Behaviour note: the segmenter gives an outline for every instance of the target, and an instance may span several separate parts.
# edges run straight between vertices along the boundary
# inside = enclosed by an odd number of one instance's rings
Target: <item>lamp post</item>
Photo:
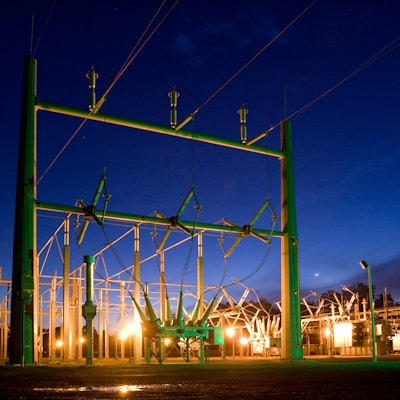
[[[372,274],[371,267],[365,260],[359,262],[362,269],[367,269],[368,273],[369,296],[370,305],[371,321],[372,340],[373,354],[373,362],[377,362],[377,349],[376,336],[375,327],[374,306],[373,292],[372,279]]]

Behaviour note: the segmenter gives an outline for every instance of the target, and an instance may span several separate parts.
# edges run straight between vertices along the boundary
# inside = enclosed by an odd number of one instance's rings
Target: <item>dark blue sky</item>
[[[284,116],[284,90],[286,86],[286,114],[295,116],[292,121],[299,245],[301,287],[303,295],[314,289],[320,294],[328,289],[341,290],[340,286],[368,279],[357,263],[363,258],[373,266],[376,291],[382,293],[385,286],[395,299],[400,300],[400,201],[399,171],[400,147],[400,76],[400,6],[396,0],[370,1],[318,0],[312,8],[198,112],[195,119],[185,129],[240,141],[238,109],[244,103],[249,110],[247,124],[249,139],[279,123]],[[83,127],[38,185],[38,200],[73,205],[79,197],[90,203],[98,180],[105,167],[108,191],[112,194],[109,210],[145,215],[157,210],[167,216],[174,216],[193,182],[202,211],[198,220],[211,223],[226,218],[238,225],[247,224],[268,196],[276,212],[280,214],[279,162],[274,159],[160,135],[91,122]],[[106,90],[162,1],[107,1],[89,2],[61,1],[5,1],[0,17],[0,48],[2,56],[1,181],[3,186],[0,240],[0,260],[4,278],[11,278],[13,225],[23,61],[30,51],[31,18],[34,14],[33,50],[38,62],[38,97],[43,100],[83,108],[88,106],[88,82],[85,75],[93,64],[99,75],[96,89],[98,97]],[[311,1],[251,1],[232,5],[231,1],[195,1],[181,0],[112,89],[102,112],[165,125],[169,125],[169,91],[174,85],[179,92],[178,119],[182,119],[206,101],[249,60],[308,6]],[[270,300],[279,300],[280,280],[280,240],[273,239],[269,256],[259,269],[266,252],[265,244],[246,237],[228,260],[224,283],[252,275],[245,283]],[[80,123],[79,119],[41,112],[38,119],[38,179],[42,175]],[[206,284],[218,284],[224,273],[224,263],[217,236],[207,237],[204,251]],[[166,258],[166,280],[179,282],[190,250],[188,244]],[[100,230],[93,224],[81,247],[84,253],[97,251],[106,241]],[[339,82],[385,48],[381,58],[357,73],[303,112],[298,111]],[[59,220],[39,217],[38,232],[39,249]],[[279,127],[258,144],[279,148]],[[142,234],[144,258],[154,250],[150,230]],[[132,263],[129,242],[116,248],[125,265]],[[195,282],[195,250],[190,259],[185,281]],[[257,222],[257,227],[268,229],[272,226],[268,209]],[[143,275],[158,272],[154,259],[143,267]],[[184,220],[195,220],[192,203],[184,213]],[[112,238],[125,229],[109,226],[106,233]],[[121,267],[111,255],[108,268],[114,271]],[[82,262],[80,253],[75,251],[74,266]],[[228,247],[234,238],[224,237],[224,246]],[[164,14],[174,2],[168,1],[160,15]],[[61,267],[49,266],[49,273]]]

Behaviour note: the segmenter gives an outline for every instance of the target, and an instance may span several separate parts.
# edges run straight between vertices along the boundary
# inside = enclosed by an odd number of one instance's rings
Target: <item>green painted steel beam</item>
[[[282,239],[281,264],[282,327],[281,350],[281,358],[289,360],[301,360],[303,356],[301,328],[300,299],[300,291],[298,261],[298,248],[297,225],[295,201],[294,169],[292,155],[291,125],[289,120],[284,120],[281,124],[281,147],[285,154],[281,164],[282,184],[281,189],[282,193],[281,198],[282,205],[281,228],[285,234]]]
[[[98,113],[94,114],[86,110],[48,102],[37,99],[36,104],[37,109],[50,112],[67,115],[80,118],[123,126],[151,132],[164,134],[181,138],[198,141],[221,146],[275,157],[280,159],[283,155],[282,151],[259,146],[245,144],[220,137],[216,137],[190,131],[178,130],[165,126],[108,114]]]
[[[166,226],[170,226],[171,222],[170,218],[161,218],[131,214],[107,211],[103,218],[106,220],[112,220],[159,225]],[[203,231],[205,230],[217,232],[224,232],[239,233],[243,232],[243,227],[239,226],[235,226],[197,222],[187,221],[183,220],[179,222],[184,226],[190,229],[194,228],[199,231]],[[36,209],[40,210],[66,213],[81,214],[85,215],[85,210],[79,207],[41,202],[37,202]],[[263,236],[283,237],[284,233],[279,231],[275,231],[253,228],[252,231],[257,234]],[[103,215],[102,211],[98,211],[98,215]]]
[[[36,60],[31,57],[26,57],[24,65],[24,72],[21,113],[18,161],[18,167],[14,229],[13,265],[12,276],[11,327],[10,335],[9,358],[11,364],[33,364],[35,360],[34,347],[34,290],[34,276],[36,268],[36,212],[35,208],[36,186],[36,113],[35,109],[36,87]]]

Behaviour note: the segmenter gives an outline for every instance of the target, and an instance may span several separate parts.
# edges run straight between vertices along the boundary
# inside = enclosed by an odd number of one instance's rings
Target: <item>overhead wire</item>
[[[264,46],[249,60],[236,72],[224,83],[203,102],[191,115],[195,115],[204,107],[216,96],[253,62],[266,50],[274,43],[291,27],[311,9],[315,4],[319,0],[314,0],[299,14],[287,25]]]
[[[190,246],[189,249],[183,269],[181,279],[181,288],[183,287],[184,279],[186,275],[192,254],[193,249],[194,235],[198,221],[200,212],[201,212],[201,207],[200,203],[199,203],[194,191],[194,189],[192,186],[193,194],[196,203],[195,208],[196,212],[195,216],[195,220],[191,232]]]
[[[46,20],[40,35],[33,50],[32,51],[33,43],[33,22],[34,18],[32,15],[32,29],[31,48],[31,54],[33,57],[38,48],[46,30],[51,17],[55,8],[55,7],[57,0],[54,0],[53,4],[46,19]]]
[[[238,279],[235,279],[230,283],[224,286],[228,287],[238,283],[239,282],[244,282],[251,278],[252,277],[263,267],[265,263],[268,258],[271,248],[271,239],[274,233],[276,224],[277,224],[278,220],[277,216],[273,213],[273,224],[272,226],[267,250],[256,268],[247,275],[242,278]]]
[[[166,2],[166,0],[163,1],[150,21],[144,31],[131,51],[123,64],[113,80],[102,96],[102,98],[106,97],[111,90],[127,69],[136,58],[142,50],[159,28],[176,6],[180,0],[175,1],[170,8],[143,42],[141,45],[141,42],[155,20]]]
[[[71,136],[57,154],[45,170],[37,180],[36,185],[37,187],[39,184],[58,160],[65,150],[76,136],[88,120],[88,118],[85,118],[76,129]]]
[[[292,119],[296,117],[304,112],[309,108],[326,96],[353,77],[357,75],[364,70],[400,46],[400,36],[399,36],[388,44],[350,73],[327,90],[296,111],[289,115],[286,119]]]
[[[222,276],[219,283],[217,287],[225,288],[231,286],[240,282],[243,282],[249,279],[257,273],[263,266],[268,258],[270,252],[271,246],[271,241],[275,231],[275,227],[279,220],[279,218],[275,212],[269,203],[269,207],[272,214],[272,220],[273,222],[269,237],[268,238],[268,247],[263,257],[256,268],[250,273],[246,276],[240,279],[235,279],[231,282],[223,286],[223,282],[225,278],[228,266],[228,258],[222,245],[223,238],[220,234],[219,244],[224,254],[224,268]]]
[[[387,45],[377,53],[345,77],[330,88],[298,110],[287,117],[289,119],[295,118],[337,88],[394,50],[400,45],[400,37],[398,37]],[[315,0],[297,17],[282,31],[250,60],[204,102],[197,108],[197,112],[202,108],[210,101],[246,68],[252,62],[276,40],[300,18],[310,8],[315,4],[317,0]],[[129,66],[134,60],[138,53],[131,56],[136,47],[129,53],[132,58],[128,58],[114,80],[105,93],[108,94],[109,92]],[[43,177],[54,164],[58,158],[70,143],[82,127],[87,120],[85,118],[69,140],[58,154],[56,158],[37,182],[37,185]],[[257,272],[261,268],[268,256],[270,249],[268,245],[268,250],[257,268],[250,274],[241,279],[240,282],[247,280]],[[183,278],[186,273],[192,251],[193,237],[192,239],[190,249],[183,271],[181,285],[183,285]],[[141,51],[145,44],[150,40],[150,36],[138,51]],[[193,176],[194,164],[192,159],[192,185],[193,183]],[[124,266],[121,259],[117,256],[121,266]],[[166,17],[166,16],[152,33],[152,36],[158,27]],[[39,44],[38,42],[34,50],[35,52]],[[111,246],[113,252],[116,254],[115,249]],[[198,213],[196,213],[196,222],[198,217]],[[175,7],[179,0],[174,3]],[[141,40],[145,33],[141,36]]]
[[[195,110],[194,114],[198,112],[229,84],[246,68],[277,40],[313,6],[318,0],[315,0],[293,20],[246,63],[229,79],[218,89],[210,96]],[[165,0],[159,8],[143,34],[129,55],[127,59],[114,79],[102,96],[103,100],[136,57],[138,53],[135,54],[136,49],[165,2]],[[195,226],[193,226],[189,251],[183,268],[181,282],[181,290],[183,285],[184,280],[191,257],[193,246],[193,234],[195,230]],[[139,49],[138,52],[143,48],[148,41],[179,1],[177,0],[168,12],[144,42]],[[257,269],[240,281],[248,280],[252,276],[262,267],[269,253],[270,245],[268,245],[268,249]],[[201,208],[194,193],[194,195],[196,202],[196,224]],[[194,162],[192,158],[192,189],[194,185]],[[225,260],[225,268],[224,277],[227,269],[227,260]],[[194,159],[193,148],[192,150],[192,157]],[[105,235],[104,227],[102,229]],[[115,255],[115,249],[112,249]],[[123,263],[119,265],[124,266]],[[118,256],[119,262],[121,261]],[[138,283],[142,286],[141,282]],[[274,227],[276,222],[274,221]]]
[[[140,46],[140,43],[144,37],[161,10],[166,1],[164,0],[156,12],[143,33],[123,64],[116,76],[101,98],[105,98],[137,56],[161,25],[180,0],[176,1],[147,38]],[[246,63],[241,68],[204,102],[197,108],[196,113],[208,103],[234,79],[280,37],[318,1],[314,0],[308,7],[293,20],[279,33],[270,41],[254,56]],[[88,117],[81,122],[81,123],[67,142],[60,151],[55,158],[42,175],[37,182],[38,185],[41,181],[68,146],[87,121]],[[182,272],[181,287],[183,284],[184,277],[186,274],[191,256],[193,244],[193,233],[188,255]],[[125,267],[118,255],[116,254],[115,249],[111,246],[113,252],[120,265]],[[194,164],[192,159],[192,184],[193,186]],[[198,219],[200,208],[196,208],[196,222]],[[103,226],[101,227],[108,243],[110,244]],[[196,198],[197,206],[199,205]],[[247,277],[243,279],[249,279]]]
[[[104,224],[101,228],[106,241],[114,256],[118,264],[122,267],[123,271],[127,272],[127,268],[126,267],[115,248],[113,244],[110,240],[104,226]],[[140,286],[143,291],[144,289],[142,282],[138,280],[139,281],[137,281]],[[129,275],[129,277],[134,279],[132,280],[136,281],[137,280],[134,275]]]
[[[144,33],[140,37],[136,44],[129,54],[128,58],[126,59],[118,73],[101,98],[98,103],[108,95],[111,90],[127,69],[143,49],[145,45],[146,45],[175,7],[178,4],[179,0],[176,0],[174,4],[170,8],[153,30],[150,34],[144,41],[141,46],[140,43],[164,5],[167,0],[163,0],[160,6],[145,29]],[[42,174],[37,181],[35,186],[37,186],[53,166],[62,154],[79,132],[89,119],[85,118],[71,136],[49,165]],[[139,49],[136,48],[140,45]],[[92,114],[93,110],[89,113]]]

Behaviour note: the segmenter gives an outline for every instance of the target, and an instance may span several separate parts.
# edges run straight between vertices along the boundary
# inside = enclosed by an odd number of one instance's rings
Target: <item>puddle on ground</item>
[[[144,390],[149,388],[156,389],[161,389],[164,387],[169,387],[169,384],[162,384],[160,385],[131,385],[109,386],[96,386],[90,387],[92,386],[72,387],[54,387],[38,388],[34,388],[34,391],[53,392],[112,392],[127,393],[132,392],[136,392]]]

